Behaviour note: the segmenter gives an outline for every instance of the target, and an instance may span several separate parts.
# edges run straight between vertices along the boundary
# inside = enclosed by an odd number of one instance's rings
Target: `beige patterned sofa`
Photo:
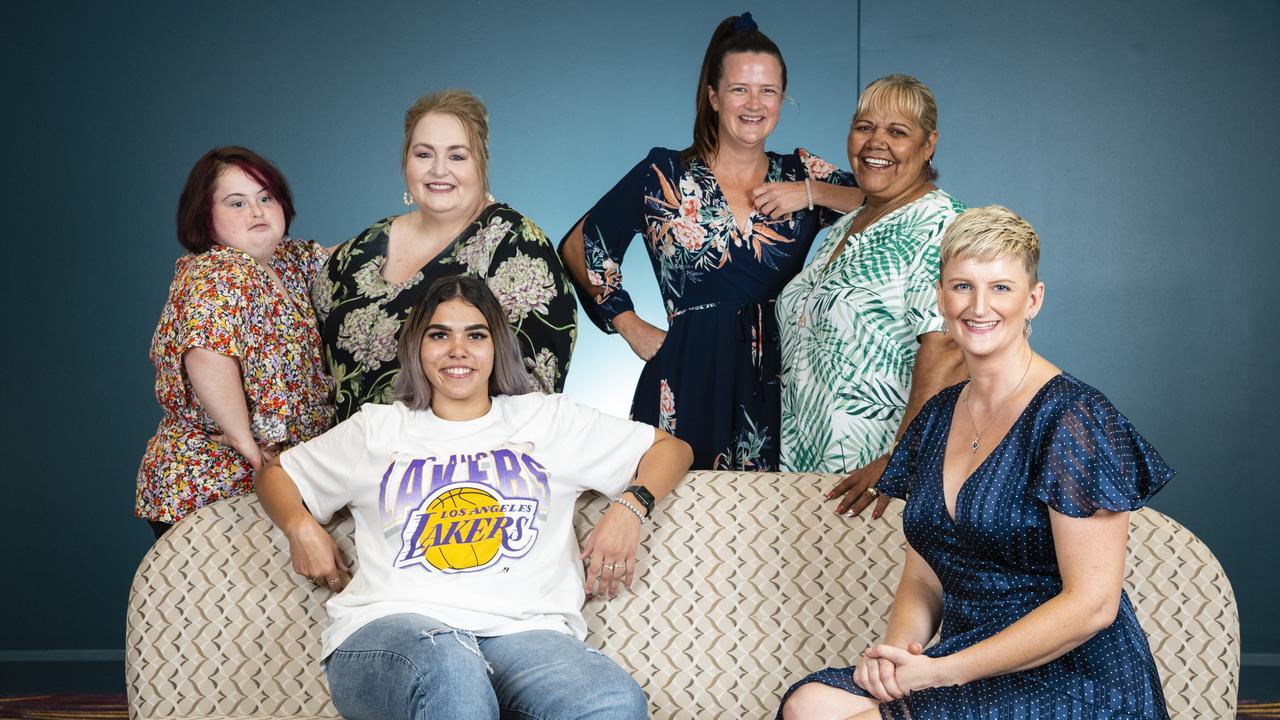
[[[661,506],[639,553],[644,572],[633,593],[608,603],[589,601],[590,640],[634,674],[648,694],[654,718],[772,718],[780,691],[811,668],[845,663],[879,635],[897,579],[903,539],[896,502],[883,523],[836,518],[818,498],[835,480],[821,475],[696,472]],[[206,507],[175,527],[147,553],[134,579],[128,609],[126,671],[131,718],[335,718],[317,656],[326,593],[291,573],[286,543],[251,495]],[[1220,565],[1202,542],[1170,518],[1150,509],[1132,514],[1127,584],[1159,665],[1172,718],[1235,718],[1240,635],[1234,595]],[[579,503],[578,532],[583,535],[607,503],[593,496]],[[353,555],[349,517],[330,527],[349,557]]]

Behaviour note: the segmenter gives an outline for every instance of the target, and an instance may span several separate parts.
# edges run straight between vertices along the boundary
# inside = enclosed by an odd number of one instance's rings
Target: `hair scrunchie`
[[[752,17],[751,12],[744,12],[736,20],[732,28],[734,32],[754,31],[758,30],[758,26]]]

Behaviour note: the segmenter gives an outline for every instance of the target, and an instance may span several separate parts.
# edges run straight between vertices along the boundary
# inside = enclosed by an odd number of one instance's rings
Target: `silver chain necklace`
[[[1028,374],[1030,366],[1034,358],[1034,351],[1030,357],[1022,375],[1015,387],[1003,401],[981,432],[976,433],[970,445],[971,454],[976,454],[980,446],[981,437],[987,432],[1008,403],[1020,388]],[[978,426],[974,416],[970,399],[971,392],[965,396],[965,406],[975,431]],[[971,391],[972,383],[965,389]]]

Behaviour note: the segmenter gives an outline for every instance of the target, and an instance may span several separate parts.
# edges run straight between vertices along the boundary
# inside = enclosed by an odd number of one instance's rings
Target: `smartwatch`
[[[644,485],[635,484],[627,487],[622,493],[632,493],[645,508],[646,516],[652,516],[655,500],[654,496]]]

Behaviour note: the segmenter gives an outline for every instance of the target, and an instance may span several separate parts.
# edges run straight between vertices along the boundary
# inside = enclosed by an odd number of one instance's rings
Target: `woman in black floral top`
[[[576,334],[576,310],[572,288],[554,248],[535,224],[505,204],[493,202],[487,188],[487,116],[482,102],[463,90],[446,90],[422,97],[406,112],[403,166],[406,185],[405,203],[417,206],[413,212],[379,221],[336,249],[313,288],[313,302],[321,322],[326,364],[337,385],[337,420],[345,420],[367,402],[391,403],[393,382],[401,367],[396,359],[396,340],[410,309],[435,278],[461,274],[482,277],[501,302],[518,339],[524,364],[540,390],[550,393],[562,390]]]

